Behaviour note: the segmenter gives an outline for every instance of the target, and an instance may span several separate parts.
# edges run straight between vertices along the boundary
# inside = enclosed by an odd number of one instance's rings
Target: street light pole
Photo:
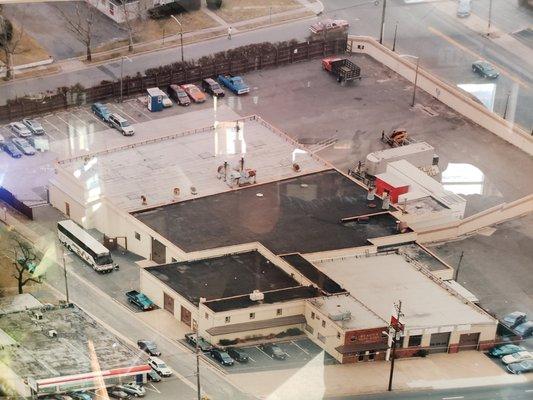
[[[397,33],[398,26],[398,22],[396,22],[394,34],[393,44],[392,51],[394,52],[396,47]]]
[[[506,100],[503,116],[503,119],[506,119],[507,117],[508,107],[510,99],[511,93],[512,92],[508,92],[508,94]]]
[[[402,305],[401,299],[395,306],[397,312],[396,317],[396,321],[393,325],[394,333],[392,340],[392,346],[391,365],[389,379],[388,387],[388,391],[392,391],[392,387],[394,370],[395,357],[397,344],[398,334],[400,331],[400,319],[403,315],[401,311]]]
[[[417,58],[416,67],[415,78],[414,82],[413,95],[412,100],[411,107],[414,107],[415,103],[415,99],[416,93],[418,76],[419,68],[419,57],[415,57]]]
[[[66,300],[67,304],[70,303],[69,300],[68,281],[67,278],[66,259],[66,254],[64,251],[62,256],[63,266],[63,270],[64,274],[65,286]]]
[[[464,253],[464,251],[462,251],[460,255],[460,256],[456,270],[455,277],[455,281],[457,281],[461,264],[463,259]]]
[[[489,5],[488,23],[488,29],[487,36],[490,35],[491,24],[492,12],[492,6],[493,2],[494,1],[490,0]]]
[[[120,84],[120,103],[124,102],[123,101],[123,66],[124,58],[125,58],[130,62],[132,62],[132,60],[126,56],[122,56],[121,59],[121,65]]]
[[[384,29],[385,23],[386,5],[386,1],[388,0],[383,0],[382,16],[381,23],[380,38],[379,43],[382,44],[383,44]]]
[[[181,58],[181,62],[184,63],[184,58],[183,39],[183,31],[181,22],[173,15],[170,16],[178,23],[178,24],[180,28],[180,40]]]

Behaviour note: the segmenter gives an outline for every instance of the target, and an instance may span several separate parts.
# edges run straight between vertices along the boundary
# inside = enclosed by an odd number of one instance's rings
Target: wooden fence
[[[323,41],[322,40],[298,43],[274,48],[270,51],[255,57],[232,59],[217,63],[189,66],[173,71],[170,66],[165,68],[168,72],[148,76],[128,77],[123,80],[122,93],[125,97],[142,93],[148,88],[157,86],[165,88],[171,84],[184,84],[190,82],[196,82],[208,77],[212,77],[221,74],[241,74],[266,68],[279,66],[344,52],[347,44],[346,38]],[[79,106],[97,101],[104,101],[120,97],[120,81],[105,82],[87,89],[68,89],[60,90],[56,93],[40,96],[36,96],[32,99],[22,98],[9,101],[7,105],[0,107],[0,121],[7,121],[19,119],[24,117],[46,113],[75,106]]]

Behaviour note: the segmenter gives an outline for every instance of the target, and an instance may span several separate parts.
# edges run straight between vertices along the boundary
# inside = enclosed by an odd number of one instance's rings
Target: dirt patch
[[[294,0],[270,0],[266,2],[263,0],[225,0],[222,6],[219,10],[213,11],[219,16],[227,22],[232,23],[264,16],[273,15],[283,12],[302,8],[302,4]]]
[[[23,65],[49,59],[50,55],[39,44],[31,35],[24,31],[22,33],[22,37],[20,37],[20,28],[13,23],[14,31],[13,38],[18,39],[20,38],[20,42],[16,49],[16,53],[14,56],[14,65]],[[5,64],[5,54],[0,51],[0,61]]]

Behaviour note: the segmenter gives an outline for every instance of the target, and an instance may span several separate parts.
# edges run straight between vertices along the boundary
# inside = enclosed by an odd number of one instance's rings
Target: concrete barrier
[[[466,95],[458,88],[442,81],[436,76],[422,69],[419,69],[417,87],[426,92],[456,111],[501,138],[521,149],[528,154],[533,155],[533,136],[520,127],[492,112]],[[413,62],[401,57],[384,46],[379,44],[375,39],[365,36],[348,36],[347,52],[366,54],[394,71],[409,81],[414,83],[416,66]]]
[[[464,219],[435,228],[417,231],[417,241],[421,243],[436,242],[450,240],[459,237],[472,234],[488,226],[494,225],[524,215],[533,211],[533,194],[532,194],[511,202],[498,205]]]

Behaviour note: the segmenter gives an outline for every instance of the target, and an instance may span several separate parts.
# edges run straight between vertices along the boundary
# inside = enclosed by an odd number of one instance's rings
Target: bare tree
[[[18,281],[18,293],[22,295],[24,286],[30,282],[41,283],[41,278],[34,275],[35,269],[39,262],[39,260],[31,245],[17,237],[13,237],[14,247],[13,251],[15,260],[13,263],[13,267],[15,271],[12,276]]]
[[[6,69],[6,79],[9,80],[13,79],[14,73],[14,55],[20,53],[19,48],[24,33],[22,25],[19,29],[15,29],[10,21],[2,15],[0,15],[0,47],[4,54]]]
[[[83,5],[77,4],[75,7],[75,11],[73,15],[67,14],[63,9],[56,5],[56,10],[60,13],[66,23],[67,29],[74,34],[76,39],[86,47],[86,61],[92,61],[91,45],[92,39],[92,28],[95,14],[93,5]]]

